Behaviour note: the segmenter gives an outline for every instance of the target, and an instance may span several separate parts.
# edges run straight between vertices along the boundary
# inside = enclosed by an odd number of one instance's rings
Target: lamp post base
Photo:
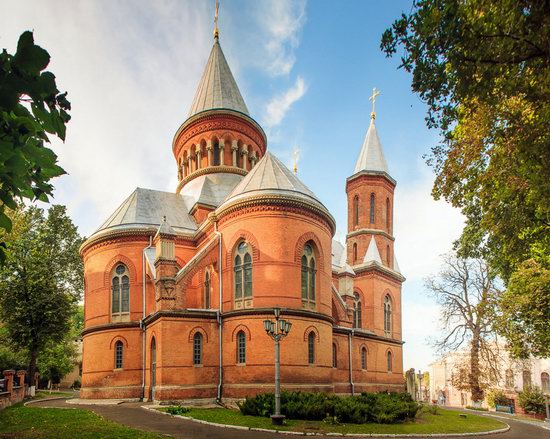
[[[273,425],[282,426],[284,422],[285,416],[286,415],[271,415],[272,423]]]

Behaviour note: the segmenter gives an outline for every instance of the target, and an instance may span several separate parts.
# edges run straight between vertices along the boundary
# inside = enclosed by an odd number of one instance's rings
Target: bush
[[[428,413],[434,415],[439,415],[440,413],[439,408],[437,405],[433,404],[422,404],[420,408],[420,412],[423,413]]]
[[[380,423],[392,423],[401,422],[415,417],[420,407],[407,393],[363,393],[359,396],[348,396],[340,397],[333,394],[301,392],[281,392],[281,413],[290,419],[313,420],[320,420],[331,419],[339,422],[360,424],[369,422]],[[244,402],[238,404],[242,415],[262,416],[267,417],[274,412],[274,394],[267,393],[245,398]]]
[[[189,412],[190,410],[189,408],[181,406],[171,406],[167,408],[167,412],[172,415],[183,415]]]
[[[78,379],[75,379],[71,387],[74,389],[80,389],[81,387],[81,383],[80,378],[76,378]]]
[[[545,412],[545,397],[543,393],[539,387],[533,386],[534,387],[529,387],[519,393],[518,398],[518,402],[521,407],[528,413],[541,414]]]
[[[488,409],[483,407],[467,406],[465,408],[470,410],[481,411],[488,411]]]
[[[507,405],[509,404],[509,400],[506,395],[504,391],[499,389],[492,389],[488,391],[487,396],[487,401],[489,406],[493,408],[495,408],[497,404],[498,405]]]

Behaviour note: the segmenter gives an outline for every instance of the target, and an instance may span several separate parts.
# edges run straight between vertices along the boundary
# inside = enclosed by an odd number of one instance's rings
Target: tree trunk
[[[35,379],[36,372],[37,352],[36,350],[32,350],[30,354],[30,360],[28,369],[29,377],[29,387],[34,386],[36,386]]]
[[[479,362],[480,340],[479,334],[474,332],[471,344],[470,357],[470,365],[469,384],[471,395],[472,400],[475,402],[479,402],[483,400],[484,396],[483,391],[481,388],[479,380],[480,371]]]

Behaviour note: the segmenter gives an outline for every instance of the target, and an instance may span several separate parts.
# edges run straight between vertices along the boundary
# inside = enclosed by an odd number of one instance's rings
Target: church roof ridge
[[[363,171],[383,172],[389,175],[389,169],[384,156],[382,145],[377,132],[374,118],[372,118],[364,140],[360,153],[355,166],[354,174]]]
[[[190,110],[188,117],[195,115],[204,111],[216,109],[227,109],[234,110],[249,116],[249,112],[219,43],[218,39],[216,38],[212,48],[192,104]]]

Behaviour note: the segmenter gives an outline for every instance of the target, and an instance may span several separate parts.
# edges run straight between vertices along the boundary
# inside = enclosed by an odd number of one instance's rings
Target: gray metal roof
[[[366,263],[376,262],[382,265],[382,261],[380,255],[374,236],[372,236],[366,253],[363,262]]]
[[[241,94],[217,39],[216,39],[212,49],[189,113],[189,117],[206,110],[223,108],[235,110],[249,115],[247,107]]]
[[[344,254],[345,250],[345,246],[339,241],[333,238],[332,243],[332,264],[334,267],[341,268],[342,266],[342,255]]]
[[[176,231],[184,232],[195,231],[197,228],[193,218],[189,215],[187,207],[182,196],[178,194],[140,188],[136,189],[99,228],[94,234],[103,231],[114,229],[121,229],[145,226],[160,226],[164,215],[172,228]]]
[[[375,125],[374,118],[371,118],[371,122],[364,140],[360,154],[356,163],[354,173],[357,173],[361,171],[369,171],[384,172],[389,175],[389,170],[384,156],[382,147]]]
[[[268,194],[285,195],[301,199],[322,209],[330,216],[330,214],[326,208],[318,199],[313,192],[292,173],[282,162],[268,151],[264,156],[239,184],[235,188],[232,193],[228,196],[224,204],[251,196]]]
[[[215,207],[218,207],[243,179],[243,176],[238,174],[217,172],[217,173],[206,174],[195,178],[184,185],[181,192],[189,211],[198,203]]]

